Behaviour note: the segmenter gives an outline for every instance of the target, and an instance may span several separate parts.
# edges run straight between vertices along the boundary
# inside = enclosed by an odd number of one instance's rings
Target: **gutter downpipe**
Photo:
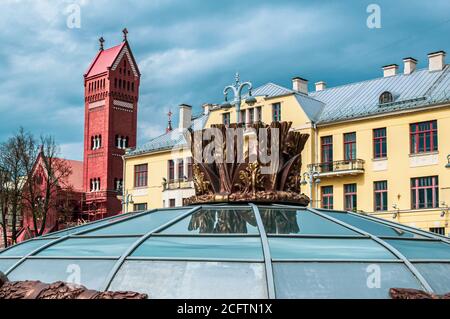
[[[312,126],[314,131],[314,162],[317,163],[318,163],[318,139],[317,124],[314,122],[312,122]],[[314,197],[318,197],[318,186],[316,182],[315,184],[315,189],[314,191],[316,196]],[[317,200],[314,204],[314,201],[312,207],[317,207]],[[311,196],[312,198],[312,193]]]
[[[123,166],[123,177],[122,194],[122,200],[123,204],[122,213],[127,213],[128,211],[128,202],[125,200],[124,195],[125,197],[125,192],[126,170],[126,162],[125,158],[126,154],[124,154],[123,156],[122,154]]]

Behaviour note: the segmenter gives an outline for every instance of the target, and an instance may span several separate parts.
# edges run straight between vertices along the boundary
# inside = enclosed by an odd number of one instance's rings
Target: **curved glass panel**
[[[123,237],[118,238],[70,238],[48,247],[44,250],[38,253],[37,256],[59,256],[68,257],[75,256],[79,257],[84,256],[89,256],[93,257],[100,256],[121,256],[138,238]]]
[[[195,299],[234,299],[245,298],[258,299],[267,298],[267,285],[265,279],[264,263],[215,262],[155,261],[133,261],[129,260],[124,263],[113,280],[109,289],[115,291],[121,290],[134,291],[148,294],[150,298]]]
[[[414,265],[419,271],[425,279],[430,285],[436,294],[446,294],[450,292],[450,263],[414,263]]]
[[[275,208],[260,208],[259,210],[267,234],[297,234],[320,235],[352,235],[357,236],[359,234],[347,228],[324,218],[305,209]]]
[[[42,237],[61,237],[87,230],[107,224],[115,222],[119,220],[128,218],[135,214],[131,213],[127,213],[129,214],[122,214],[101,220],[84,224],[79,226],[69,228],[55,232],[46,234]]]
[[[306,238],[283,238],[269,237],[269,244],[272,258],[275,259],[359,259],[398,259],[382,246],[370,239],[350,239]]]
[[[51,260],[47,259],[27,259],[7,276],[11,281],[28,280],[38,280],[47,283],[52,283],[60,280],[69,283],[80,284],[88,288],[97,290],[102,289],[106,278],[116,261],[114,260],[97,260],[55,259]]]
[[[351,298],[362,299],[389,298],[389,288],[404,288],[423,289],[420,284],[409,270],[402,263],[318,263],[314,262],[308,263],[287,263],[273,263],[274,278],[276,294],[277,298]]]
[[[188,209],[181,209],[179,210],[161,210],[142,215],[134,218],[129,219],[125,221],[121,222],[90,232],[89,232],[84,235],[115,235],[122,234],[120,235],[142,234],[142,235],[149,232],[166,223],[180,216],[184,213],[188,211]]]
[[[323,210],[319,210],[325,213],[334,218],[351,225],[364,231],[376,236],[393,236],[398,237],[419,238],[423,238],[425,237],[405,230],[367,219],[363,216],[359,217],[348,213]]]
[[[208,209],[202,209],[187,217],[161,232],[161,233],[174,234],[257,234],[258,230],[255,217],[253,211],[250,209],[220,209],[206,208]]]
[[[17,256],[22,257],[43,246],[48,243],[53,241],[55,239],[33,239],[15,245],[8,249],[3,252],[0,252],[0,256]]]
[[[411,259],[450,259],[450,245],[439,241],[413,240],[384,240],[388,243],[401,252],[406,258]]]
[[[18,259],[0,259],[0,272],[2,272],[4,273],[12,266],[17,262],[20,260]]]
[[[136,257],[177,258],[211,258],[218,259],[222,258],[243,259],[263,259],[262,247],[260,238],[254,237],[176,237],[156,236],[150,238],[144,242],[130,255]]]

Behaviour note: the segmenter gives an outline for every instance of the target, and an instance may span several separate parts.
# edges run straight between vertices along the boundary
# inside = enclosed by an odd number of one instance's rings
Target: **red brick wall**
[[[85,79],[85,102],[84,167],[84,192],[90,192],[90,179],[101,178],[101,190],[103,195],[96,199],[100,210],[106,210],[108,216],[121,212],[121,205],[114,192],[115,187],[114,182],[115,178],[123,178],[123,162],[121,157],[124,153],[123,149],[118,149],[115,145],[115,135],[125,136],[129,138],[128,147],[136,147],[137,121],[137,106],[139,91],[139,76],[135,76],[130,67],[125,54],[116,69]],[[100,149],[91,150],[91,136],[102,135],[102,144]],[[105,85],[94,91],[89,92],[89,83],[105,80]],[[132,109],[115,106],[114,99],[134,104]],[[104,100],[106,105],[90,109],[88,104],[93,103]],[[126,82],[125,88],[118,86],[119,80]],[[131,90],[131,83],[134,83],[134,91]],[[126,67],[123,63],[126,58]]]

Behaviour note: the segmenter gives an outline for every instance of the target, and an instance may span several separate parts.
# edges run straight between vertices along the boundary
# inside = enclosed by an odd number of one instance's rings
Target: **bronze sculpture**
[[[258,140],[264,129],[267,136],[267,147],[258,145],[256,151],[257,155],[256,160],[250,161],[249,150],[245,151],[244,162],[239,162],[239,157],[237,137],[232,141],[222,140],[224,152],[220,159],[216,157],[214,162],[200,161],[194,156],[193,172],[195,195],[184,200],[184,205],[215,202],[253,202],[266,203],[280,202],[293,203],[303,206],[308,206],[309,198],[305,195],[300,193],[300,172],[302,163],[301,153],[310,135],[290,130],[292,122],[273,122],[269,125],[259,122],[245,126],[247,131],[252,131]],[[269,154],[278,156],[278,165],[277,169],[267,174],[263,174],[262,169],[268,166],[260,161],[260,156],[262,152],[271,150],[272,139],[277,144],[278,154]],[[207,143],[202,139],[196,139],[197,132],[190,130],[186,138],[191,142],[192,155],[207,148]],[[211,128],[220,131],[224,137],[228,135],[227,129],[243,129],[244,125],[240,123],[226,126],[222,124],[212,125]],[[203,129],[203,133],[209,129]],[[278,130],[275,136],[274,130]]]

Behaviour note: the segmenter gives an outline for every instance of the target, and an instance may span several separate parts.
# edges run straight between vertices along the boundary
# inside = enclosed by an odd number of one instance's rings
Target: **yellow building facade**
[[[450,233],[449,219],[450,193],[450,68],[445,63],[445,52],[439,51],[428,55],[428,67],[416,71],[416,59],[404,58],[404,71],[399,74],[397,65],[389,65],[383,68],[383,77],[327,89],[325,82],[317,82],[314,91],[309,92],[307,81],[298,77],[293,79],[292,88],[285,88],[272,83],[265,84],[252,91],[257,103],[242,103],[240,108],[241,120],[246,123],[255,122],[292,121],[292,129],[311,135],[302,154],[302,177],[304,181],[301,191],[311,197],[313,207],[343,210],[352,210],[446,235]],[[237,118],[236,107],[224,108],[219,105],[203,105],[203,114],[193,118],[191,106],[180,105],[179,127],[127,153],[124,157],[124,193],[132,195],[132,201],[125,206],[127,211],[182,205],[182,199],[194,195],[190,154],[186,149],[182,131],[187,128],[202,129],[218,123],[235,123]]]

